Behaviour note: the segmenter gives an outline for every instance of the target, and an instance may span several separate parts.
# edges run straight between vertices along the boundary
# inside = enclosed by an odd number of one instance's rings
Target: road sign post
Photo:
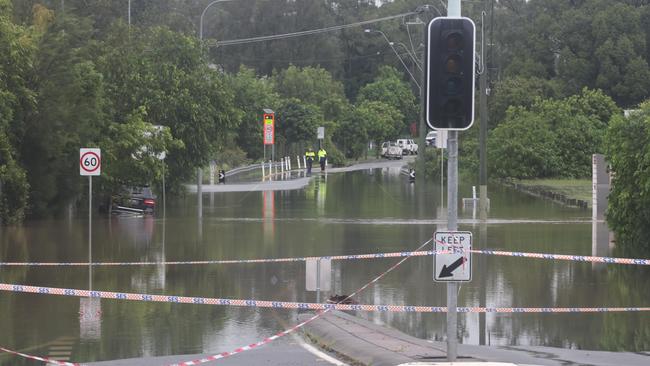
[[[101,149],[97,148],[80,148],[80,157],[79,161],[80,167],[80,176],[88,176],[89,180],[89,192],[88,196],[89,202],[89,209],[88,216],[89,214],[88,227],[88,240],[89,272],[89,290],[92,290],[92,213],[92,177],[101,175]]]

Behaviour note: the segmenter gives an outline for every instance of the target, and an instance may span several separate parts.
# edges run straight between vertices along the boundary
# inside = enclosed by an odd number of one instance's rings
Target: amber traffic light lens
[[[447,73],[458,74],[461,72],[461,60],[459,56],[457,55],[453,55],[449,57],[448,57],[445,63],[445,70]]]
[[[447,49],[450,51],[454,51],[461,50],[463,47],[463,38],[461,34],[459,33],[452,33],[447,36]]]

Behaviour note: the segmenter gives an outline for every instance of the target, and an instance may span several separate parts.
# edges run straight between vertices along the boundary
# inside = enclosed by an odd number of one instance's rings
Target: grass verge
[[[532,180],[515,180],[512,182],[529,188],[538,188],[564,195],[570,198],[586,201],[591,207],[592,195],[592,181],[589,179],[536,179]]]

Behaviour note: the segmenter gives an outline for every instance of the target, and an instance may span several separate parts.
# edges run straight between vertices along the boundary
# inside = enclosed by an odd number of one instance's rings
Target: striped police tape
[[[97,266],[133,266],[156,265],[176,265],[231,264],[264,263],[287,262],[300,262],[308,260],[328,259],[333,260],[350,260],[367,259],[390,258],[418,256],[425,256],[448,253],[450,251],[441,251],[437,252],[431,251],[415,251],[411,252],[399,252],[385,253],[365,254],[349,255],[310,257],[276,258],[268,259],[246,259],[224,260],[183,261],[147,262],[45,262],[0,262],[0,266],[86,266],[90,265]]]
[[[133,266],[156,265],[194,265],[217,264],[273,263],[282,262],[299,262],[309,260],[327,259],[334,260],[351,260],[408,257],[417,256],[426,256],[451,253],[448,251],[413,251],[411,252],[397,252],[366,254],[311,257],[306,257],[259,259],[215,260],[191,261],[142,262],[94,262],[90,263],[86,262],[0,262],[0,266],[86,266],[90,265],[97,266]],[[650,259],[621,258],[554,254],[502,251],[490,249],[472,249],[470,252],[479,254],[557,260],[561,260],[581,262],[590,262],[610,264],[645,265],[650,265]]]
[[[583,262],[591,262],[611,264],[645,265],[650,265],[650,259],[617,258],[611,257],[584,256],[574,255],[549,254],[541,253],[512,252],[508,251],[501,251],[489,249],[480,250],[474,249],[470,252],[481,254],[503,256],[520,257],[542,259],[548,259],[572,261]]]
[[[0,351],[30,359],[46,362],[46,363],[64,366],[78,366],[81,364],[62,361],[55,360],[50,358],[42,357],[35,356],[26,354],[1,347],[0,346]]]
[[[145,294],[101,291],[95,291],[21,285],[0,283],[0,291],[57,295],[79,297],[85,297],[152,302],[196,304],[201,304],[261,308],[272,308],[318,310],[376,311],[381,312],[406,312],[429,313],[440,313],[447,312],[447,307],[392,305],[329,304],[257,300],[249,299],[231,299]],[[554,313],[619,312],[641,312],[650,311],[650,307],[568,307],[564,308],[538,307],[525,308],[521,307],[514,308],[504,307],[458,307],[456,311],[466,313]]]

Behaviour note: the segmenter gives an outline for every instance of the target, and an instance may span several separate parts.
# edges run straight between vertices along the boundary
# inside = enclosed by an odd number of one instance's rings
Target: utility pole
[[[487,219],[487,202],[488,198],[487,191],[487,129],[488,120],[487,103],[487,71],[485,59],[485,27],[484,23],[485,15],[484,11],[481,18],[481,64],[479,78],[479,101],[480,125],[479,146],[480,158],[479,181],[479,213],[482,220]]]

